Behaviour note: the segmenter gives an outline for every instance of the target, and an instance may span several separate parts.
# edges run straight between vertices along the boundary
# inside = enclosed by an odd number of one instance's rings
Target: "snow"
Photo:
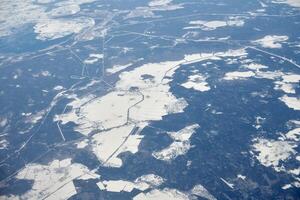
[[[214,30],[218,28],[229,26],[230,27],[239,27],[244,25],[244,20],[237,17],[230,17],[232,18],[227,21],[216,20],[210,21],[198,20],[194,21],[190,21],[189,24],[192,26],[185,27],[183,28],[187,30],[192,29],[200,29],[206,31],[210,31]]]
[[[171,114],[183,112],[187,104],[185,100],[181,98],[176,98],[170,91],[170,83],[175,70],[179,68],[180,64],[196,62],[209,59],[220,59],[224,57],[237,57],[247,55],[244,49],[237,49],[224,52],[220,52],[208,54],[195,54],[185,55],[183,60],[173,61],[168,61],[157,63],[148,63],[129,71],[122,72],[119,76],[120,80],[116,83],[115,90],[111,91],[102,97],[95,97],[91,95],[83,97],[69,96],[74,100],[68,105],[72,110],[55,117],[55,121],[61,121],[62,126],[69,122],[74,122],[77,126],[75,130],[83,134],[87,135],[96,129],[103,130],[124,125],[127,121],[144,122],[155,120],[161,120],[163,116]]]
[[[210,200],[216,200],[216,198],[208,192],[209,191],[200,184],[196,184],[190,191],[183,192],[175,189],[167,188],[165,188],[160,190],[158,189],[154,189],[148,192],[139,194],[134,197],[133,200],[155,200],[159,199],[166,200],[184,200],[195,199],[195,196]]]
[[[191,25],[195,25],[197,26],[186,27],[183,29],[190,29],[199,28],[203,30],[214,30],[220,27],[223,27],[227,25],[226,21],[206,21],[198,20],[196,21],[192,21],[188,23]]]
[[[0,150],[5,149],[7,148],[9,144],[7,140],[6,139],[2,139],[0,136]]]
[[[300,99],[296,97],[291,97],[289,96],[285,95],[279,98],[282,102],[283,102],[290,108],[296,110],[300,110]]]
[[[78,33],[87,28],[94,26],[95,23],[93,19],[89,18],[76,18],[71,20],[65,19],[52,19],[42,21],[38,23],[34,26],[34,31],[37,35],[37,39],[42,40],[52,40],[64,37],[74,33]]]
[[[85,59],[84,62],[86,64],[93,64],[97,62],[101,59],[103,59],[103,54],[91,54],[90,53],[89,58]]]
[[[176,61],[166,61],[158,63],[149,63],[138,67],[130,71],[126,71],[119,74],[119,81],[116,82],[114,89],[110,90],[103,96],[88,95],[81,97],[74,94],[66,97],[72,100],[67,106],[70,108],[68,112],[55,116],[54,121],[59,121],[62,126],[70,122],[76,123],[75,131],[87,136],[93,135],[88,142],[91,146],[93,152],[104,166],[115,167],[122,167],[122,161],[118,156],[122,153],[127,151],[132,153],[136,153],[143,136],[138,134],[131,134],[134,128],[138,128],[139,132],[151,121],[160,120],[166,115],[183,112],[187,106],[187,102],[182,98],[177,98],[171,93],[169,84],[172,80],[175,70],[179,68],[181,64],[191,63],[211,59],[221,59],[224,57],[238,57],[247,55],[246,49],[237,49],[224,52],[220,52],[205,54],[195,54],[185,55],[184,58]],[[187,138],[176,141],[169,147],[156,155],[161,159],[171,160],[180,155],[186,153],[191,147],[189,139],[194,129],[198,128],[198,125],[193,125],[177,135]],[[82,144],[77,144],[77,148],[85,148],[86,142]],[[179,140],[175,134],[169,133],[175,140]],[[100,58],[100,55],[90,55],[90,57]]]
[[[188,152],[188,151],[191,147],[190,141],[190,137],[195,133],[195,130],[199,128],[199,124],[194,124],[184,128],[177,132],[169,132],[168,134],[174,141],[171,145],[159,151],[154,152],[152,155],[157,159],[163,160],[166,161],[171,161],[175,159],[175,158]]]
[[[163,6],[168,4],[172,2],[172,0],[153,0],[151,1],[150,1],[148,5],[151,7],[158,6]]]
[[[60,120],[64,124],[71,121],[76,122],[77,126],[76,130],[85,135],[87,135],[96,129],[103,130],[115,127],[124,125],[127,121],[127,112],[128,108],[136,103],[141,100],[140,95],[134,92],[118,91],[112,91],[106,95],[98,98],[93,98],[92,96],[83,98],[81,99],[77,99],[70,104],[74,108],[68,113],[57,116],[56,120]],[[80,112],[76,112],[79,107]]]
[[[63,160],[54,160],[47,165],[37,164],[29,164],[15,176],[18,179],[32,180],[33,182],[32,189],[17,197],[23,199],[65,199],[69,198],[77,193],[74,185],[73,180],[88,173],[96,177],[100,177],[100,176],[89,171],[87,167],[81,164],[75,163],[71,163],[71,159],[68,158]],[[10,196],[12,197],[7,197],[7,199],[16,199],[16,196]]]
[[[64,89],[64,87],[60,85],[58,85],[54,87],[53,90],[59,91],[60,90]]]
[[[249,78],[255,76],[255,73],[251,71],[246,71],[242,72],[237,71],[233,72],[229,72],[225,74],[224,80],[229,80],[244,79]]]
[[[102,181],[97,183],[98,186],[100,190],[105,190],[111,192],[130,192],[134,189],[138,189],[138,190],[142,191],[146,190],[150,188],[156,187],[160,185],[164,182],[164,179],[156,175],[152,174],[146,174],[148,175],[144,175],[138,178],[134,181],[133,182],[129,181],[121,180],[116,180]]]
[[[148,188],[140,188],[133,183],[128,181],[118,180],[116,181],[104,181],[102,182],[106,190],[110,192],[122,192],[120,191],[130,192],[135,188],[137,189],[144,190]]]
[[[76,144],[76,145],[78,149],[82,149],[86,147],[87,145],[88,147],[88,139],[85,139],[77,143]]]
[[[151,0],[148,4],[149,8],[146,8],[152,11],[162,11],[175,10],[183,8],[181,5],[182,4],[174,4],[173,5],[172,0]]]
[[[129,64],[121,65],[115,65],[111,68],[106,69],[106,72],[110,74],[114,74],[127,68],[133,64],[131,63],[127,63]]]
[[[274,140],[270,139],[270,140],[262,138],[258,138],[253,145],[254,151],[257,152],[256,158],[258,159],[261,164],[267,167],[273,167],[276,171],[280,171],[280,162],[289,159],[291,155],[295,154],[296,152],[295,150],[296,146],[294,143],[287,141]]]
[[[78,1],[80,0],[68,0],[61,2],[55,2],[51,0],[41,0],[37,1],[23,0],[16,0],[12,1],[8,0],[3,0],[1,6],[1,12],[0,17],[2,20],[1,22],[0,37],[4,36],[8,36],[14,33],[16,29],[18,29],[26,24],[33,24],[35,28],[36,33],[41,34],[36,37],[42,40],[53,39],[61,37],[68,35],[72,33],[77,33],[88,25],[87,22],[90,24],[91,20],[90,18],[84,18],[72,16],[72,19],[64,20],[60,17],[63,17],[73,15],[80,12],[80,6],[85,3],[90,3],[95,0]],[[50,6],[54,8],[50,11],[48,3],[54,3]]]
[[[299,83],[300,79],[300,75],[296,74],[287,74],[282,76],[283,82],[290,83]]]
[[[73,15],[79,12],[80,10],[80,6],[76,4],[70,4],[68,5],[63,5],[53,9],[47,13],[49,16],[54,17],[62,17],[64,16]]]
[[[130,125],[126,125],[96,134],[92,138],[92,149],[97,158],[102,162],[104,166],[115,167],[121,167],[122,163],[121,159],[117,157],[120,153],[128,151],[128,152],[135,153],[138,151],[138,147],[143,137],[142,135],[136,135],[138,134],[130,135],[130,134],[136,126],[132,124],[128,124]],[[142,128],[145,126],[141,124]]]
[[[300,1],[298,0],[276,0],[272,2],[275,3],[273,2],[278,3],[285,3],[291,5],[289,6],[298,7],[299,9],[300,5]]]
[[[178,190],[165,188],[166,189],[160,190],[158,190],[156,189],[146,193],[141,193],[134,197],[133,200],[156,200],[160,199],[165,200],[187,200],[189,199],[187,194],[185,194],[179,191]]]
[[[249,63],[251,64],[243,65],[243,67],[251,70],[255,70],[258,71],[262,69],[267,69],[268,67],[264,65],[256,63]]]
[[[147,175],[143,175],[135,180],[135,182],[142,182],[146,183],[152,187],[156,187],[162,184],[165,180],[159,176],[154,174],[145,174]]]
[[[300,128],[296,128],[292,130],[291,130],[287,133],[285,134],[286,138],[290,139],[288,140],[300,141]]]
[[[146,88],[142,90],[142,94],[144,95],[144,100],[130,110],[130,119],[134,121],[144,121],[157,120],[161,120],[163,116],[174,113],[180,113],[184,111],[184,109],[187,105],[186,101],[184,99],[180,98],[177,99],[173,94],[169,92],[171,86],[167,85],[161,85],[161,84],[156,87],[152,87]]]
[[[251,152],[261,164],[267,167],[271,167],[278,172],[281,172],[290,175],[294,180],[294,181],[281,187],[284,189],[287,189],[291,187],[298,187],[300,182],[298,178],[300,170],[300,168],[290,168],[295,166],[289,166],[289,162],[296,162],[300,160],[298,155],[297,149],[299,141],[300,131],[298,121],[294,120],[290,120],[287,125],[293,124],[294,128],[292,128],[285,134],[281,133],[279,137],[276,139],[257,138],[253,140],[254,144],[252,145],[253,149],[253,152]]]
[[[246,178],[246,176],[239,174],[238,173],[237,177],[243,180],[247,179]]]
[[[203,75],[199,74],[195,74],[197,75],[192,75],[188,77],[188,81],[180,85],[188,89],[192,89],[191,88],[198,91],[203,92],[210,90],[210,87],[206,81],[206,79]]]
[[[274,81],[275,85],[274,89],[277,90],[281,90],[286,93],[291,94],[295,94],[296,92],[294,88],[293,84],[285,83],[281,81],[276,81],[275,83]]]
[[[212,196],[209,192],[205,187],[200,184],[196,185],[195,185],[193,189],[192,188],[191,193],[202,198],[210,200],[216,200],[216,199],[213,195]]]
[[[251,43],[256,44],[257,44],[265,48],[281,48],[282,46],[282,44],[280,43],[284,42],[289,39],[288,36],[271,35],[268,35],[260,39],[256,40]]]
[[[292,185],[291,184],[287,184],[283,186],[282,189],[285,190],[286,190],[292,187]]]

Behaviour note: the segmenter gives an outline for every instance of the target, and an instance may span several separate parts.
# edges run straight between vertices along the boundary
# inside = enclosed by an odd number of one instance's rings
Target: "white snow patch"
[[[283,74],[284,76],[284,73],[280,71],[257,71],[255,72],[256,74],[256,78],[262,78],[267,79],[274,80],[282,76]]]
[[[285,190],[286,190],[292,187],[292,185],[291,184],[287,184],[283,186],[282,189]]]
[[[296,97],[292,97],[285,95],[279,98],[282,102],[283,102],[290,108],[294,109],[295,110],[300,110],[300,99]]]
[[[127,112],[128,108],[136,103],[141,100],[140,95],[134,92],[118,91],[112,91],[106,95],[98,98],[94,98],[93,96],[87,97],[80,99],[75,99],[70,105],[73,109],[68,113],[57,116],[55,120],[60,120],[64,124],[71,121],[76,122],[77,126],[76,130],[85,135],[87,135],[94,130],[104,130],[115,127],[124,125],[127,121]],[[76,111],[79,110],[80,112]]]
[[[4,127],[8,124],[8,120],[9,121],[7,117],[0,117],[0,127]]]
[[[162,190],[158,190],[156,189],[146,193],[141,193],[137,195],[132,199],[134,200],[159,200],[157,199],[166,200],[187,200],[189,199],[187,194],[184,193],[174,189],[173,189],[166,188]]]
[[[206,188],[199,184],[197,185],[195,185],[193,189],[191,191],[192,194],[206,199],[211,200],[216,200],[216,198],[212,195],[210,193]]]
[[[137,195],[132,199],[134,200],[155,200],[159,199],[164,200],[185,200],[194,199],[196,195],[197,196],[206,199],[211,200],[215,200],[217,199],[206,190],[201,184],[196,184],[190,191],[184,192],[175,189],[165,188],[160,190],[156,189],[154,189],[146,193],[141,193]]]
[[[78,33],[82,31],[84,29],[94,26],[95,23],[93,19],[89,18],[74,18],[76,19],[69,20],[65,19],[61,20],[57,19],[51,19],[42,21],[38,23],[34,26],[34,32],[38,34],[37,39],[44,40],[51,40],[60,38],[74,33]]]
[[[181,9],[183,8],[182,4],[174,4],[173,5],[172,0],[151,0],[148,4],[149,8],[145,7],[145,9],[147,9],[151,11],[167,11]]]
[[[296,175],[294,176],[299,176],[300,174],[300,168],[296,168],[288,171],[290,172],[289,173]]]
[[[260,116],[256,116],[255,119],[255,125],[252,125],[257,129],[261,128],[263,123],[265,122],[266,118]]]
[[[106,72],[110,74],[113,74],[125,69],[132,65],[132,63],[127,63],[129,64],[121,65],[116,65],[111,68],[106,69]]]
[[[221,20],[208,21],[198,20],[194,21],[190,21],[189,24],[193,26],[184,27],[185,30],[194,29],[200,29],[205,31],[209,31],[217,29],[217,28],[229,26],[234,27],[239,27],[243,26],[245,22],[244,21],[243,19],[236,17],[230,17],[232,18],[227,21],[219,21]]]
[[[82,149],[86,147],[87,145],[88,147],[88,139],[85,139],[81,141],[77,143],[76,142],[76,146],[78,149]]]
[[[120,191],[130,192],[135,188],[140,190],[143,191],[147,189],[147,186],[141,186],[141,187],[129,181],[117,180],[115,181],[103,181],[102,183],[107,191],[112,192],[122,192]]]
[[[290,5],[291,6],[300,8],[300,1],[298,0],[276,0],[271,2],[276,3],[285,3]]]
[[[220,27],[223,27],[227,25],[226,21],[208,21],[196,20],[198,21],[193,21],[189,22],[190,25],[194,25],[193,26],[185,27],[184,29],[188,30],[189,29],[200,29],[208,31],[210,30],[214,30]]]
[[[75,14],[79,12],[80,10],[80,6],[76,4],[71,4],[67,5],[64,5],[54,8],[47,13],[49,16],[54,17],[61,17]]]
[[[181,64],[190,63],[211,59],[221,59],[224,57],[238,57],[247,55],[245,49],[236,49],[227,51],[208,54],[199,54],[185,55],[183,60],[173,61],[167,61],[159,63],[151,63],[143,65],[130,71],[123,72],[119,75],[120,79],[116,84],[114,90],[110,90],[106,95],[99,97],[92,95],[81,97],[74,95],[67,97],[74,100],[66,106],[71,108],[69,112],[55,116],[55,121],[60,121],[62,126],[69,122],[74,122],[76,126],[75,130],[85,135],[94,134],[89,142],[92,146],[93,151],[103,165],[113,167],[121,167],[122,161],[118,156],[120,153],[128,151],[132,153],[136,153],[140,142],[143,136],[138,134],[130,134],[136,126],[140,131],[146,126],[149,121],[156,120],[161,120],[163,116],[170,114],[183,112],[187,104],[183,98],[177,99],[170,91],[170,84],[175,70],[179,68]],[[164,154],[172,159],[187,152],[191,146],[189,140],[190,132],[181,135],[187,138],[179,140],[175,134],[169,134],[176,140]],[[195,129],[197,125],[190,129]]]
[[[280,161],[284,161],[290,158],[290,156],[295,154],[296,152],[294,148],[296,148],[296,145],[291,142],[287,141],[273,140],[269,140],[261,138],[259,138],[253,141],[255,142],[253,145],[254,150],[257,154],[256,157],[259,162],[263,165],[267,167],[272,167],[277,171],[281,171]]]
[[[6,149],[9,143],[8,142],[6,139],[0,139],[0,150],[5,149]]]
[[[198,124],[194,124],[184,128],[177,132],[168,132],[169,135],[174,141],[171,145],[165,148],[160,151],[154,152],[152,155],[157,159],[163,160],[165,161],[169,161],[173,160],[180,155],[183,155],[188,152],[188,151],[191,147],[190,141],[190,137],[194,134],[196,129],[200,127]]]
[[[245,79],[255,76],[255,73],[251,71],[246,71],[242,72],[236,71],[234,72],[229,72],[225,74],[224,80],[230,80]]]
[[[281,81],[275,81],[275,83],[274,81],[275,85],[274,89],[277,90],[281,90],[286,93],[291,94],[295,94],[296,92],[294,88],[293,84],[285,83]]]
[[[53,90],[59,91],[60,90],[64,89],[64,87],[60,85],[58,85],[54,87]]]
[[[300,141],[300,128],[296,128],[292,130],[291,130],[287,133],[285,135],[287,139],[296,141]]]
[[[150,7],[159,6],[163,6],[168,4],[172,2],[172,0],[153,0],[148,3],[148,4]]]
[[[278,81],[274,82],[276,84],[274,89],[278,89],[284,91],[285,93],[294,94],[296,93],[295,88],[296,87],[299,85],[300,77],[300,75],[296,74],[285,74],[281,76],[282,81]]]
[[[10,35],[14,33],[21,27],[29,23],[35,24],[37,23],[39,27],[45,22],[61,20],[59,17],[62,17],[80,12],[80,8],[81,4],[93,2],[95,0],[75,0],[67,0],[55,3],[54,0],[40,0],[36,1],[26,0],[16,0],[12,1],[8,0],[2,0],[0,16],[1,20],[0,37]],[[48,3],[54,2],[53,9],[48,11],[49,7]],[[58,35],[61,29],[64,30],[64,26],[60,26],[56,31]],[[72,20],[76,22],[80,18],[72,17]],[[49,38],[42,38],[45,39],[51,39]],[[49,33],[46,34],[49,35]]]
[[[133,135],[130,133],[135,129],[135,125],[131,124],[129,125],[125,125],[118,128],[114,128],[110,130],[101,132],[96,134],[92,137],[92,143],[93,141],[92,148],[94,153],[103,164],[104,166],[113,167],[120,167],[122,164],[122,160],[118,156],[120,153],[128,151],[132,153],[136,153],[138,151],[138,147],[143,137],[144,136],[135,134]],[[141,124],[141,129],[144,128],[145,124]]]
[[[288,36],[269,35],[266,36],[260,39],[253,41],[252,42],[253,44],[257,44],[260,45],[265,48],[281,48],[282,46],[282,44],[281,43],[289,39]]]
[[[299,83],[300,79],[300,75],[296,74],[287,74],[282,76],[283,82],[288,83]]]
[[[103,58],[103,54],[89,54],[89,57],[92,57],[102,59]]]
[[[246,178],[246,176],[239,174],[238,173],[237,177],[243,180],[247,179]]]
[[[60,120],[64,124],[70,122],[74,122],[77,126],[76,130],[83,134],[87,135],[94,130],[103,130],[124,125],[128,120],[137,122],[153,120],[161,120],[163,116],[170,114],[182,112],[187,105],[186,101],[182,98],[178,99],[171,93],[169,84],[176,69],[180,68],[180,64],[187,63],[191,63],[211,59],[220,59],[224,57],[238,57],[246,55],[245,49],[238,49],[225,52],[220,52],[208,54],[197,54],[185,55],[183,60],[154,63],[145,64],[133,70],[123,72],[119,75],[120,79],[116,84],[115,90],[102,97],[97,98],[91,95],[81,98],[74,96],[70,96],[75,100],[67,105],[73,109],[69,112],[54,117],[56,121]]]
[[[165,180],[161,177],[157,175],[153,174],[147,174],[145,175],[144,175],[136,179],[135,182],[142,182],[146,183],[152,187],[156,187],[162,184]]]
[[[17,197],[20,199],[44,199],[44,198],[48,200],[53,199],[66,199],[76,194],[76,190],[74,185],[73,180],[87,173],[92,174],[95,178],[100,176],[89,171],[87,167],[77,163],[71,163],[71,159],[65,159],[63,160],[54,160],[47,165],[35,164],[29,164],[21,171],[16,175],[17,180],[18,179],[33,180],[32,189],[23,194]],[[15,197],[8,197],[8,199],[15,199]]]
[[[160,177],[156,175],[152,174],[147,174],[149,175],[144,175],[138,178],[134,181],[133,182],[129,181],[121,180],[114,180],[104,181],[97,183],[98,186],[100,190],[106,190],[112,192],[130,192],[134,189],[138,189],[138,190],[142,191],[146,190],[150,188],[156,187],[162,184],[164,180]]]
[[[267,69],[268,67],[264,65],[256,63],[249,63],[251,64],[243,65],[243,67],[251,70],[255,70],[258,71],[262,69]]]
[[[192,89],[202,92],[210,90],[210,87],[206,81],[206,77],[204,77],[204,76],[200,74],[195,74],[197,75],[192,75],[188,77],[188,81],[180,85],[182,86],[188,89],[194,88]]]
[[[86,64],[93,64],[97,62],[101,59],[103,59],[103,54],[91,54],[90,53],[89,58],[85,59],[84,62]]]

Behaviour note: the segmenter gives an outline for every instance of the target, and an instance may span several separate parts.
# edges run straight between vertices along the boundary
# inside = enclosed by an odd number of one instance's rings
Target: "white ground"
[[[164,179],[156,175],[152,174],[146,174],[148,175],[144,175],[138,178],[134,181],[133,182],[129,181],[122,180],[118,180],[102,181],[97,183],[98,186],[100,190],[104,190],[112,192],[130,192],[134,189],[137,189],[141,191],[147,190],[147,189],[156,187],[160,185],[164,182]]]
[[[217,29],[223,27],[229,26],[238,27],[243,26],[245,22],[244,21],[243,19],[236,17],[230,17],[232,18],[226,21],[214,20],[216,21],[207,21],[201,20],[191,21],[190,20],[189,25],[191,25],[183,28],[187,30],[192,29],[200,29],[205,31],[209,31]]]
[[[88,58],[84,60],[84,63],[87,64],[93,64],[97,62],[101,59],[103,59],[103,54],[90,54]]]
[[[300,134],[300,130],[299,126],[298,121],[290,121],[296,126],[286,133],[282,135],[276,139],[272,139],[258,138],[254,139],[253,149],[253,153],[257,160],[263,165],[267,167],[271,167],[275,170],[279,172],[283,172],[291,175],[295,179],[289,184],[283,185],[281,189],[287,189],[291,187],[300,187],[300,181],[299,176],[300,168],[294,168],[290,169],[290,166],[286,163],[289,161],[297,162],[300,160],[297,152],[297,148],[299,144]]]
[[[253,146],[256,152],[258,152],[257,158],[263,165],[268,167],[272,166],[276,170],[280,171],[280,161],[284,161],[288,159],[291,155],[296,153],[295,149],[293,148],[297,147],[291,143],[287,141],[279,141],[263,139],[257,139],[254,144]]]
[[[156,189],[150,191],[146,193],[141,193],[137,195],[132,199],[134,200],[155,200],[159,199],[164,200],[186,200],[195,199],[199,197],[209,200],[216,200],[216,198],[208,192],[208,190],[201,185],[197,183],[190,191],[184,192],[175,189],[165,188],[160,190]]]
[[[53,19],[49,20],[45,20],[36,24],[34,27],[34,31],[38,34],[37,39],[44,40],[51,40],[60,38],[74,33],[78,33],[87,28],[94,26],[95,23],[93,19],[85,18],[77,18],[70,20],[60,19],[62,20]]]
[[[198,91],[203,92],[210,90],[210,87],[206,81],[206,77],[200,74],[196,74],[188,77],[188,81],[180,85],[188,89],[192,89],[191,88]]]
[[[77,126],[75,130],[87,136],[94,131],[99,131],[92,138],[92,151],[104,165],[112,167],[120,167],[123,161],[117,156],[123,152],[128,151],[132,153],[137,153],[142,136],[137,134],[133,135],[129,135],[135,125],[142,129],[150,121],[157,120],[161,120],[163,116],[175,113],[183,112],[187,104],[185,100],[181,98],[176,98],[170,91],[170,84],[175,70],[179,68],[180,64],[212,59],[221,59],[224,57],[238,57],[247,55],[244,49],[237,49],[224,52],[220,52],[208,54],[199,54],[185,55],[183,60],[173,61],[167,61],[159,63],[151,63],[143,65],[130,71],[122,72],[119,76],[120,80],[116,84],[113,90],[101,97],[97,97],[90,95],[82,97],[78,97],[74,95],[69,98],[74,100],[68,105],[72,110],[55,117],[55,121],[59,121],[63,125],[69,122],[74,122]],[[170,157],[177,156],[187,151],[190,147],[189,141],[182,140],[173,144],[166,154],[175,154]],[[111,141],[115,142],[111,146]],[[85,145],[79,145],[80,148]]]
[[[282,102],[283,102],[290,108],[296,110],[300,110],[300,98],[287,96],[288,95],[285,95],[279,98]]]
[[[110,74],[113,74],[125,69],[132,65],[132,63],[127,63],[129,64],[121,65],[115,65],[111,68],[106,69],[106,72]]]
[[[260,39],[256,40],[251,43],[256,44],[257,44],[265,48],[281,48],[282,46],[282,42],[284,42],[288,40],[289,39],[288,36],[269,35],[266,36]]]
[[[81,164],[75,163],[71,163],[71,159],[65,159],[63,160],[54,160],[47,165],[35,164],[31,164],[27,165],[24,169],[17,174],[16,178],[18,179],[33,180],[33,184],[32,189],[28,191],[20,196],[16,196],[4,197],[6,199],[13,199],[11,200],[20,199],[45,199],[49,200],[51,199],[55,200],[62,199],[60,200],[66,199],[76,194],[76,189],[73,183],[73,179],[80,178],[81,175],[84,178],[100,178],[100,176],[92,172],[85,166]]]
[[[255,73],[251,71],[246,71],[242,72],[237,71],[233,72],[229,72],[225,74],[224,80],[232,80],[241,79],[245,79],[255,76]]]
[[[300,8],[300,1],[298,0],[275,0],[272,2],[281,3],[285,3],[290,5],[291,6]]]
[[[121,159],[117,157],[120,153],[128,151],[134,154],[138,151],[138,147],[143,137],[144,136],[138,134],[130,135],[131,131],[135,128],[135,124],[128,124],[130,125],[125,125],[118,128],[114,128],[108,131],[101,132],[96,134],[92,137],[92,149],[94,153],[103,164],[104,166],[115,167],[121,167],[122,163]],[[140,127],[142,130],[146,124],[141,124]]]
[[[177,132],[169,132],[168,134],[174,141],[171,145],[159,151],[153,153],[152,155],[157,159],[163,160],[166,161],[170,161],[174,160],[178,156],[186,154],[191,147],[190,140],[191,137],[199,127],[199,125],[198,124],[194,124],[186,127]]]

